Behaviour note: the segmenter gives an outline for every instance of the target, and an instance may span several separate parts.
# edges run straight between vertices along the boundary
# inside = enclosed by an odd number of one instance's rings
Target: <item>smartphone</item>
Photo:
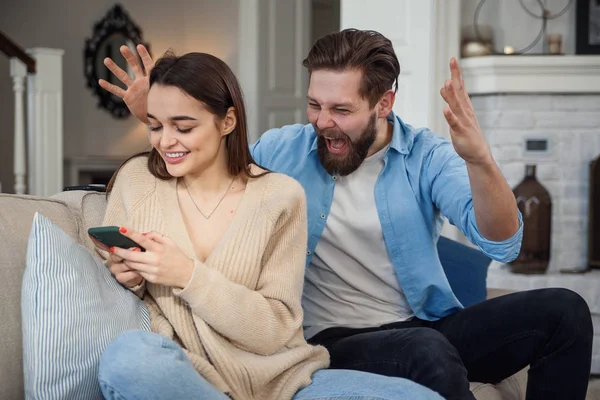
[[[90,185],[72,186],[68,186],[63,188],[63,191],[73,191],[80,190],[87,191],[106,192],[106,185],[102,184],[88,184]]]
[[[137,243],[120,233],[118,226],[104,226],[100,227],[93,227],[88,229],[88,234],[94,241],[98,245],[98,242],[104,246],[97,246],[107,251],[112,247],[117,247],[127,249],[135,247],[140,248],[143,253],[145,249]]]

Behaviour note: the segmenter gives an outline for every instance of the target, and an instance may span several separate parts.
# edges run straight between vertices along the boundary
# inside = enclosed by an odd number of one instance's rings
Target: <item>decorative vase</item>
[[[593,268],[600,269],[600,156],[590,163],[590,181],[589,208],[588,231],[588,267]]]
[[[542,274],[546,272],[550,259],[551,235],[552,203],[550,195],[546,188],[540,184],[536,177],[536,165],[527,165],[524,179],[513,191],[520,211],[523,217],[523,239],[521,249],[517,259],[509,264],[512,272],[524,274]]]

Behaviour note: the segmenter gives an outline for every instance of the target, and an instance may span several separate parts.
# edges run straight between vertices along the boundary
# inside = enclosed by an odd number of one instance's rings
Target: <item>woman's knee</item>
[[[99,377],[104,380],[112,380],[111,377],[116,377],[123,378],[129,376],[140,374],[142,368],[156,364],[150,361],[155,358],[156,349],[161,348],[165,339],[160,335],[154,333],[137,330],[131,330],[123,333],[113,340],[104,351],[100,359],[99,368]]]
[[[301,400],[305,397],[310,398],[329,397],[342,399],[347,398],[369,398],[385,400],[392,399],[422,399],[426,400],[441,399],[442,397],[434,391],[407,379],[392,377],[352,370],[321,370],[313,375],[313,384],[299,393],[293,400]]]

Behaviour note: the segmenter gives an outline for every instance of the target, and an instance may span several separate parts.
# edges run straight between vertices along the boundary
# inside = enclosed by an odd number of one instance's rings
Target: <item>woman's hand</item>
[[[120,232],[125,236],[133,240],[147,250],[145,252],[123,249],[114,247],[110,249],[112,255],[124,259],[123,263],[130,269],[136,272],[147,281],[153,283],[178,288],[184,288],[191,279],[194,268],[194,261],[190,258],[177,246],[173,240],[159,233],[153,232],[142,234],[121,226]]]
[[[117,78],[127,87],[127,91],[102,79],[99,80],[99,85],[104,89],[118,97],[122,98],[133,115],[142,122],[148,123],[147,112],[147,98],[149,90],[149,75],[155,64],[144,45],[137,45],[137,50],[144,66],[145,72],[142,68],[137,58],[127,46],[121,46],[120,51],[123,56],[134,73],[135,78],[133,81],[126,71],[117,66],[111,58],[104,58],[104,64],[113,74]]]
[[[143,277],[139,273],[127,266],[124,262],[123,258],[117,256],[113,253],[111,253],[108,258],[108,264],[110,272],[114,275],[118,282],[130,289],[141,284],[143,281]],[[140,251],[140,248],[131,248],[130,251]]]

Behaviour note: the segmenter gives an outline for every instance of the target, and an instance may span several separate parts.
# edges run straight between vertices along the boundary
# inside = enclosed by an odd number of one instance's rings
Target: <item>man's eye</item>
[[[336,108],[336,112],[341,114],[345,114],[349,113],[349,110],[346,109],[342,109]]]
[[[321,107],[317,104],[313,103],[309,103],[309,106],[314,109],[318,109]]]

